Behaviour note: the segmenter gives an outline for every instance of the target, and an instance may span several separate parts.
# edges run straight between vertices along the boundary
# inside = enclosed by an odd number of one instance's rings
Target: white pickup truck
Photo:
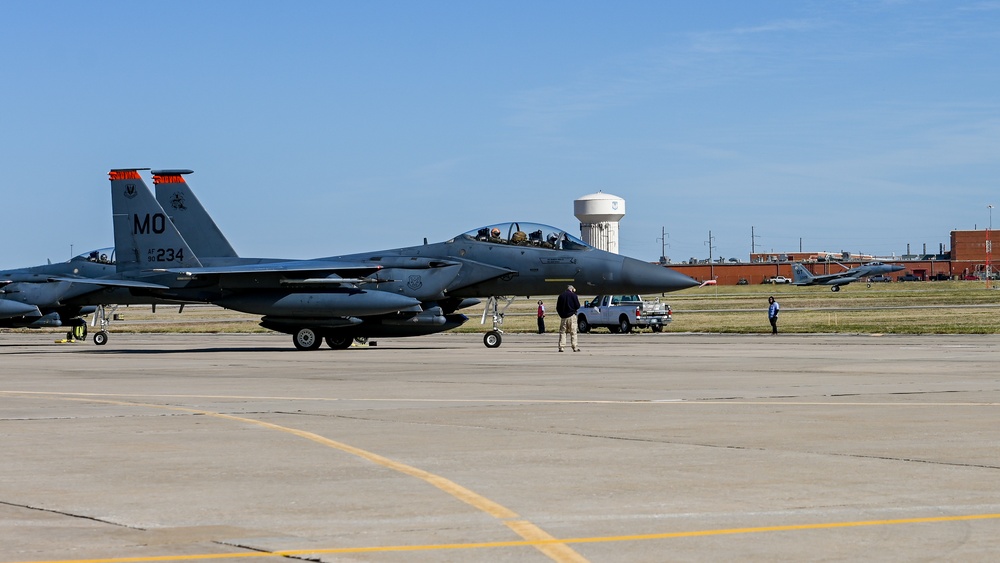
[[[593,300],[585,302],[583,307],[578,312],[578,332],[587,333],[594,327],[606,327],[613,333],[629,333],[634,328],[649,328],[654,332],[661,332],[664,326],[672,320],[672,312],[669,306],[658,299],[649,302],[636,295],[598,295]]]

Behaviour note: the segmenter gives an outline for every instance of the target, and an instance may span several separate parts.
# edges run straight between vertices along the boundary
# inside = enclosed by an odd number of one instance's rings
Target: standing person
[[[559,352],[563,352],[566,341],[566,333],[570,333],[570,343],[574,352],[578,352],[577,313],[580,307],[579,300],[574,286],[569,285],[565,291],[558,296],[556,307],[560,320],[558,348]]]
[[[545,324],[544,320],[545,314],[545,309],[543,301],[539,300],[538,303],[537,314],[537,318],[538,334],[542,334],[545,333]]]
[[[769,305],[768,312],[768,318],[772,328],[772,335],[778,334],[777,325],[778,317],[780,306],[778,302],[776,302],[773,296],[768,298]]]

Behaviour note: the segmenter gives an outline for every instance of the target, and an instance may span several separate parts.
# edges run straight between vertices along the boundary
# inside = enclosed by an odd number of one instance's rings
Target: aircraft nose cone
[[[638,293],[659,293],[679,290],[700,285],[696,280],[666,267],[630,258],[625,258],[622,267],[622,279],[626,285],[632,288]]]

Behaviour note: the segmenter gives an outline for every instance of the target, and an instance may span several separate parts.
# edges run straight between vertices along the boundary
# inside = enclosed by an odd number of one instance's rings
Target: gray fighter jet
[[[488,348],[501,345],[503,312],[499,308],[499,300],[513,301],[511,296],[550,295],[559,293],[571,284],[597,292],[620,293],[659,293],[699,285],[693,279],[663,267],[595,249],[561,229],[527,222],[510,222],[478,228],[441,243],[320,259],[320,263],[366,264],[381,269],[363,282],[364,292],[386,292],[419,300],[419,307],[381,313],[349,315],[345,318],[314,315],[308,318],[265,313],[261,326],[293,335],[297,348],[315,348],[323,337],[332,348],[346,348],[353,339],[387,336],[414,336],[447,330],[462,325],[468,317],[456,312],[488,298],[484,319],[491,314],[494,328],[483,337]],[[153,172],[157,199],[190,247],[198,251],[224,255],[224,259],[211,258],[218,263],[241,263],[251,259],[239,258],[183,179],[191,170],[162,170]],[[247,293],[215,299],[211,302],[238,310],[248,310],[247,303],[256,299]]]
[[[67,305],[67,300],[100,290],[101,286],[55,280],[61,277],[75,275],[83,277],[103,277],[115,273],[111,257],[114,249],[104,249],[82,254],[66,262],[0,271],[0,326],[7,328],[28,328],[71,327],[66,339],[84,339],[87,333],[87,323],[82,317],[95,312],[96,306]]]
[[[101,331],[94,335],[95,344],[107,343],[106,320],[103,314],[104,304],[157,304],[163,301],[152,297],[137,300],[126,289],[147,289],[158,287],[139,281],[115,279],[114,248],[106,248],[82,254],[66,262],[0,271],[0,328],[30,328],[71,327],[66,340],[83,340],[87,335],[87,323],[82,317],[97,312],[102,320]]]
[[[866,264],[840,272],[832,274],[813,274],[802,263],[793,263],[793,285],[803,286],[812,285],[829,285],[834,292],[839,291],[841,286],[872,276],[904,270],[904,266],[875,262],[871,262]]]

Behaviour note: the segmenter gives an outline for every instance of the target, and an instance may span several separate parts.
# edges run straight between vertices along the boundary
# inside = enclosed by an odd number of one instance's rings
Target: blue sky
[[[112,244],[108,169],[124,167],[191,168],[190,184],[241,255],[303,258],[397,247],[445,239],[483,224],[512,220],[548,223],[579,233],[572,201],[600,190],[626,199],[620,244],[622,254],[653,261],[661,254],[660,229],[668,233],[666,253],[674,261],[708,257],[711,230],[715,257],[748,257],[753,227],[760,250],[842,250],[887,255],[947,245],[950,229],[985,228],[1000,187],[1000,2],[964,0],[547,2],[180,2],[6,2],[0,48],[0,161],[3,165],[0,268],[32,265]]]

